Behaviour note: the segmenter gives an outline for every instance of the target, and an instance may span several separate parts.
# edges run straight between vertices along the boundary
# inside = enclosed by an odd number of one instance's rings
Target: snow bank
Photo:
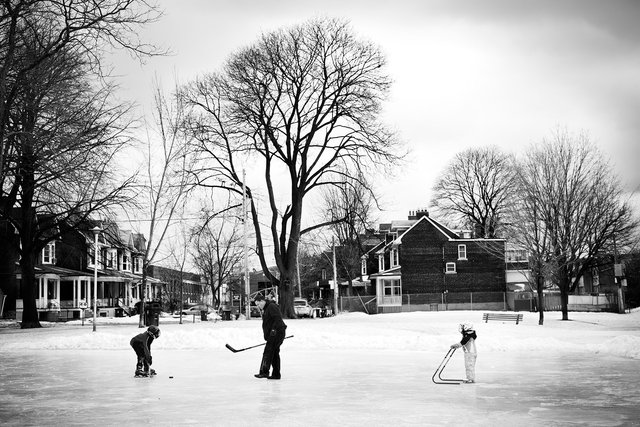
[[[296,337],[285,342],[288,349],[320,350],[331,349],[374,351],[396,350],[445,352],[447,347],[461,338],[456,325],[465,322],[474,323],[478,336],[478,352],[586,352],[594,354],[607,354],[640,360],[640,309],[627,314],[599,313],[570,313],[570,321],[561,321],[558,312],[545,313],[544,326],[538,325],[538,313],[524,313],[524,321],[517,325],[513,322],[490,321],[482,323],[482,312],[466,311],[398,313],[369,316],[361,313],[347,313],[325,319],[287,319],[287,334]],[[99,318],[97,322],[97,331],[93,333],[91,320],[62,323],[43,323],[44,328],[33,330],[21,330],[6,321],[0,329],[0,351],[49,350],[116,350],[129,349],[129,339],[145,329],[138,328],[138,318]],[[177,318],[163,316],[160,320],[161,337],[153,343],[154,350],[162,349],[183,350],[200,349],[223,350],[226,342],[237,348],[263,343],[260,319],[219,322],[202,322],[198,319],[184,318],[181,325]]]

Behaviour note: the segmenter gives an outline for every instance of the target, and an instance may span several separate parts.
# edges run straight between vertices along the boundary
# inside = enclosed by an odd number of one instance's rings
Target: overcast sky
[[[388,59],[388,71],[394,82],[385,110],[384,121],[397,132],[412,153],[394,180],[377,183],[386,212],[379,214],[380,221],[405,218],[409,210],[428,206],[432,186],[438,175],[455,154],[470,147],[494,144],[517,154],[531,144],[547,137],[559,126],[575,133],[585,130],[615,165],[631,191],[639,192],[640,178],[640,1],[614,1],[416,0],[332,0],[318,1],[296,0],[240,0],[218,1],[197,0],[159,1],[166,14],[159,22],[147,28],[143,34],[144,40],[172,49],[174,55],[148,60],[144,66],[121,58],[116,65],[116,74],[122,74],[123,96],[132,97],[147,109],[151,101],[152,77],[157,74],[165,87],[173,86],[174,76],[184,83],[203,73],[219,70],[224,60],[237,49],[254,42],[261,33],[300,23],[317,16],[346,18],[358,35],[379,45]]]

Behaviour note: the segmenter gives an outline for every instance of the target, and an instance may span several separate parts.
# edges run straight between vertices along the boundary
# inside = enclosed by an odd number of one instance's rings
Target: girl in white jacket
[[[463,336],[461,341],[450,346],[452,348],[458,348],[462,347],[464,351],[466,378],[465,383],[475,383],[475,365],[477,357],[477,353],[475,343],[477,336],[472,324],[469,323],[459,324],[459,330]]]

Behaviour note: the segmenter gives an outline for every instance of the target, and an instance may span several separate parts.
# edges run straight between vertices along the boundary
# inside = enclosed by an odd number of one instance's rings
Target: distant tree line
[[[450,218],[450,225],[473,230],[477,237],[503,237],[528,251],[532,283],[541,299],[545,283],[553,283],[560,288],[562,307],[562,319],[568,320],[568,295],[575,290],[584,273],[597,266],[603,256],[637,247],[638,239],[637,230],[638,218],[634,216],[623,187],[610,164],[585,133],[574,134],[558,128],[551,136],[532,146],[518,158],[501,152],[497,147],[469,149],[457,155],[446,168],[434,186],[432,204],[443,218]],[[543,309],[539,306],[541,325],[543,321]]]

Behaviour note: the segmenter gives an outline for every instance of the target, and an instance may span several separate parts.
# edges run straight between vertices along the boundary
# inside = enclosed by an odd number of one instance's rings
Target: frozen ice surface
[[[282,345],[283,380],[255,379],[262,348],[233,353],[224,348],[225,341],[238,348],[261,342],[260,321],[172,324],[161,324],[162,335],[152,348],[157,378],[133,378],[135,355],[128,345],[129,338],[140,331],[136,325],[100,325],[95,334],[88,325],[52,325],[34,332],[0,328],[0,425],[191,425],[238,426],[270,425],[285,426],[431,426],[447,425],[550,426],[617,426],[640,425],[640,358],[634,350],[640,338],[639,312],[626,315],[572,313],[574,322],[558,322],[547,312],[547,325],[538,327],[535,313],[526,313],[524,325],[475,322],[478,335],[477,383],[466,385],[435,385],[430,378],[452,342],[458,341],[457,322],[482,316],[479,312],[446,312],[371,316],[347,315],[329,319],[288,320],[288,334],[296,334]],[[463,377],[463,354],[456,352],[445,370],[445,377]]]

